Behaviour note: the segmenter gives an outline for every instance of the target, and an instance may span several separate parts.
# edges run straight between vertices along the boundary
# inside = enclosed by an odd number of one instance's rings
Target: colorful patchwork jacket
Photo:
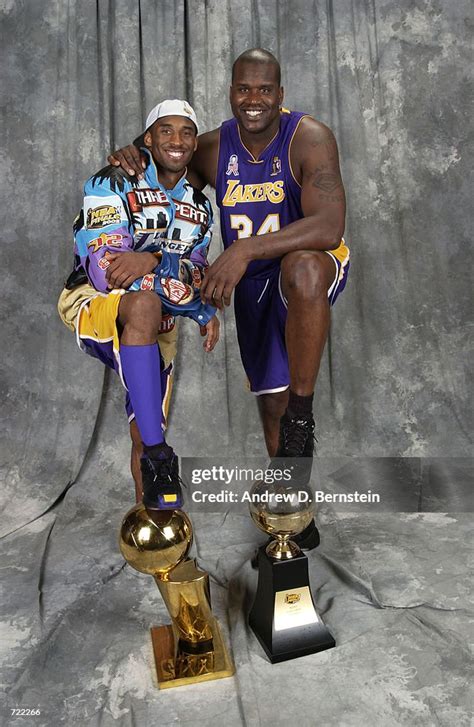
[[[109,263],[108,254],[130,251],[154,253],[158,260],[154,271],[136,280],[128,289],[133,291],[154,290],[161,298],[164,311],[174,316],[181,315],[189,317],[204,326],[217,311],[214,307],[201,303],[199,289],[207,262],[207,254],[212,234],[212,207],[207,197],[188,182],[184,175],[173,189],[167,189],[160,184],[155,163],[148,150],[144,150],[150,159],[143,180],[137,181],[114,166],[107,166],[89,179],[84,186],[84,205],[74,224],[75,271],[83,269],[94,288],[101,292],[108,292],[108,284],[105,275]]]

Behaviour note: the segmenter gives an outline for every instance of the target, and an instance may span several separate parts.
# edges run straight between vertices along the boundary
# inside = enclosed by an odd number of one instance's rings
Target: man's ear
[[[279,90],[279,104],[281,107],[283,103],[284,93],[284,89],[282,85]]]
[[[152,144],[152,139],[150,131],[147,131],[144,136],[144,143],[147,148],[151,148]]]

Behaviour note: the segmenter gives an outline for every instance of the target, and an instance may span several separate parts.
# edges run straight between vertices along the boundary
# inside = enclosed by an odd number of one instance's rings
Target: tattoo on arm
[[[344,198],[342,195],[336,195],[320,194],[318,198],[325,201],[336,202],[342,202]]]
[[[320,168],[317,168],[314,177],[313,182],[313,186],[327,193],[331,193],[341,186],[342,182],[340,175],[332,172],[327,172]]]

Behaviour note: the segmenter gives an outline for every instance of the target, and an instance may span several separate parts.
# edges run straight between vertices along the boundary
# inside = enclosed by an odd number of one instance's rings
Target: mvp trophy
[[[234,667],[222,638],[219,625],[211,611],[208,573],[198,568],[195,559],[186,559],[193,540],[192,524],[188,516],[181,510],[147,511],[143,503],[134,507],[125,515],[121,527],[119,545],[125,560],[136,570],[153,576],[170,615],[172,624],[151,628],[151,634],[159,687],[163,689],[232,676],[234,672]]]
[[[280,482],[269,484],[258,482],[251,488],[250,514],[257,527],[275,538],[266,546],[260,546],[258,553],[258,583],[256,595],[249,617],[250,625],[271,662],[275,663],[318,652],[335,646],[335,641],[316,611],[309,585],[307,557],[290,538],[304,530],[313,519],[313,495],[309,486],[297,488],[286,486]]]

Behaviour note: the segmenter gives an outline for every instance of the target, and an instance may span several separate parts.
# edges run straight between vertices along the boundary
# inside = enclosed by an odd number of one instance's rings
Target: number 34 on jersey
[[[255,234],[253,231],[253,221],[246,215],[230,214],[230,224],[232,229],[237,231],[237,239],[243,239],[248,238],[254,235],[262,235],[280,230],[280,217],[278,213],[274,213],[267,215]]]

